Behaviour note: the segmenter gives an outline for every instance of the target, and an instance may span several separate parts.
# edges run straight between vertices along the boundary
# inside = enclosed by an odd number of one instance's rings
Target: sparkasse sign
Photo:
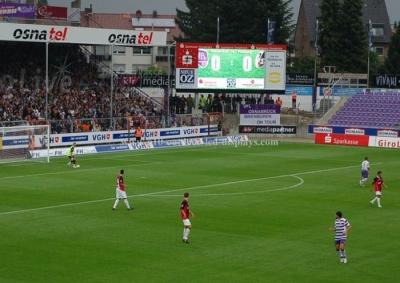
[[[165,46],[166,44],[167,33],[159,31],[148,31],[126,30],[111,29],[89,28],[70,26],[33,25],[27,24],[0,23],[0,41],[14,41],[37,42],[71,43],[76,44],[103,45],[141,46]]]

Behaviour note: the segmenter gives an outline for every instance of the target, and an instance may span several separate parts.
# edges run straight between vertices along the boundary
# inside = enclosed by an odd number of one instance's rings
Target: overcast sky
[[[170,14],[175,13],[175,8],[186,9],[185,0],[82,0],[82,7],[88,7],[92,2],[95,12],[117,13],[128,12],[134,12],[139,9],[146,13],[151,13],[154,9],[160,14]],[[400,20],[400,0],[386,0],[387,7],[389,12],[391,23]],[[69,6],[72,0],[48,0],[49,4],[52,5]],[[292,0],[295,14],[295,19],[296,21],[299,7],[301,0]]]

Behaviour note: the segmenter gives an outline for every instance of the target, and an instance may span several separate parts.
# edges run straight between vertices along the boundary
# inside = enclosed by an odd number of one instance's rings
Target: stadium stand
[[[400,93],[392,92],[379,93],[373,92],[375,93],[369,93],[357,95],[348,100],[343,107],[332,118],[329,122],[330,125],[337,126],[354,126],[363,127],[386,128],[395,128],[399,127],[400,119],[400,113],[398,110],[400,107]]]
[[[110,81],[106,79],[98,79],[96,67],[86,61],[84,55],[77,46],[57,46],[50,50],[49,59],[52,63],[50,67],[49,98],[49,110],[48,117],[50,121],[52,133],[62,133],[98,130],[109,130],[111,126],[115,129],[126,129],[126,116],[138,116],[145,117],[139,124],[143,127],[145,122],[154,127],[160,127],[164,109],[157,108],[152,100],[145,97],[133,89],[116,85],[113,106],[113,117],[116,117],[114,123],[110,123]],[[0,47],[2,63],[0,67],[0,123],[4,125],[12,121],[25,121],[31,125],[45,123],[45,91],[43,47],[36,44],[23,44],[1,43]],[[68,81],[62,81],[67,77]]]

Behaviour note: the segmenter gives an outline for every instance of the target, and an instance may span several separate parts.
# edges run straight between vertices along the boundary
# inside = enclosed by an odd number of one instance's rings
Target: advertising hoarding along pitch
[[[295,135],[297,131],[297,127],[295,126],[239,126],[239,133],[250,134],[264,134],[283,135]]]
[[[176,50],[176,88],[179,90],[192,89],[196,89],[200,91],[213,90],[224,90],[231,91],[250,90],[257,91],[267,90],[284,91],[286,82],[286,47],[277,45],[255,45],[225,44],[217,45],[198,43],[178,43]]]
[[[323,134],[317,133],[319,134],[315,134],[315,144],[325,144],[336,145],[355,146],[368,147],[369,143],[369,136],[363,135],[357,135],[335,134]]]
[[[88,28],[69,26],[34,25],[24,24],[4,23],[0,23],[0,41],[42,42],[61,43],[86,44],[93,45],[109,45],[132,46],[166,46],[166,32],[156,31],[146,31],[128,30],[110,29]]]

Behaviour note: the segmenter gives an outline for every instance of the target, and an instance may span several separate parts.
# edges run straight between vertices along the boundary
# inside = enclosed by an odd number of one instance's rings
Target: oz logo
[[[181,69],[179,72],[179,83],[186,84],[194,84],[195,80],[195,71],[191,69]]]

